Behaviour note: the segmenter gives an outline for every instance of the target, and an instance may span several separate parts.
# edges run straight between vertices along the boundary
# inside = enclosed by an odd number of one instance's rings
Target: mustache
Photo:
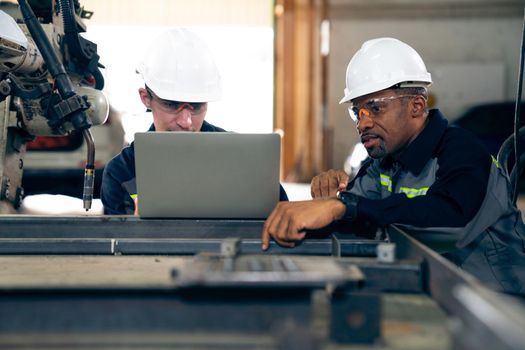
[[[360,136],[361,142],[363,142],[371,138],[381,138],[381,136],[375,133],[371,132],[363,132]]]

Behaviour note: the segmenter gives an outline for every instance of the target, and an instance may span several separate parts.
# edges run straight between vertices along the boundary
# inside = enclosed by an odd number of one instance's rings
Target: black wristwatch
[[[346,206],[346,210],[344,215],[341,220],[349,221],[353,221],[357,215],[357,205],[359,200],[358,196],[348,191],[338,191],[336,195],[339,200]]]

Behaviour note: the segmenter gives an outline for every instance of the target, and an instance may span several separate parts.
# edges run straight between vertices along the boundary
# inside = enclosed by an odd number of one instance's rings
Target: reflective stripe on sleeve
[[[400,193],[405,193],[408,198],[412,198],[418,196],[426,195],[427,191],[428,191],[429,187],[419,188],[415,188],[401,187],[400,189]]]

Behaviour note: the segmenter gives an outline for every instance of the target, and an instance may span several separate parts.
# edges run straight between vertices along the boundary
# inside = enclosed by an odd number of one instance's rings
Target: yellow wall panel
[[[149,25],[169,26],[173,25],[184,26],[213,26],[222,25],[271,26],[273,22],[273,10],[271,2],[266,0],[139,0],[81,0],[81,4],[86,10],[93,11],[94,15],[89,23],[104,24]]]

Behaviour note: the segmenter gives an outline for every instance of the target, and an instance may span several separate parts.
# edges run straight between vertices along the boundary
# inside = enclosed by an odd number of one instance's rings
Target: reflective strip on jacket
[[[395,224],[430,246],[448,247],[440,252],[447,258],[491,287],[508,292],[525,294],[525,228],[519,211],[512,203],[508,176],[478,141],[466,131],[449,126],[446,120],[438,110],[431,110],[429,123],[417,138],[412,142],[398,159],[375,159],[366,164],[349,186],[350,191],[362,197],[358,206],[358,219],[380,226]]]

